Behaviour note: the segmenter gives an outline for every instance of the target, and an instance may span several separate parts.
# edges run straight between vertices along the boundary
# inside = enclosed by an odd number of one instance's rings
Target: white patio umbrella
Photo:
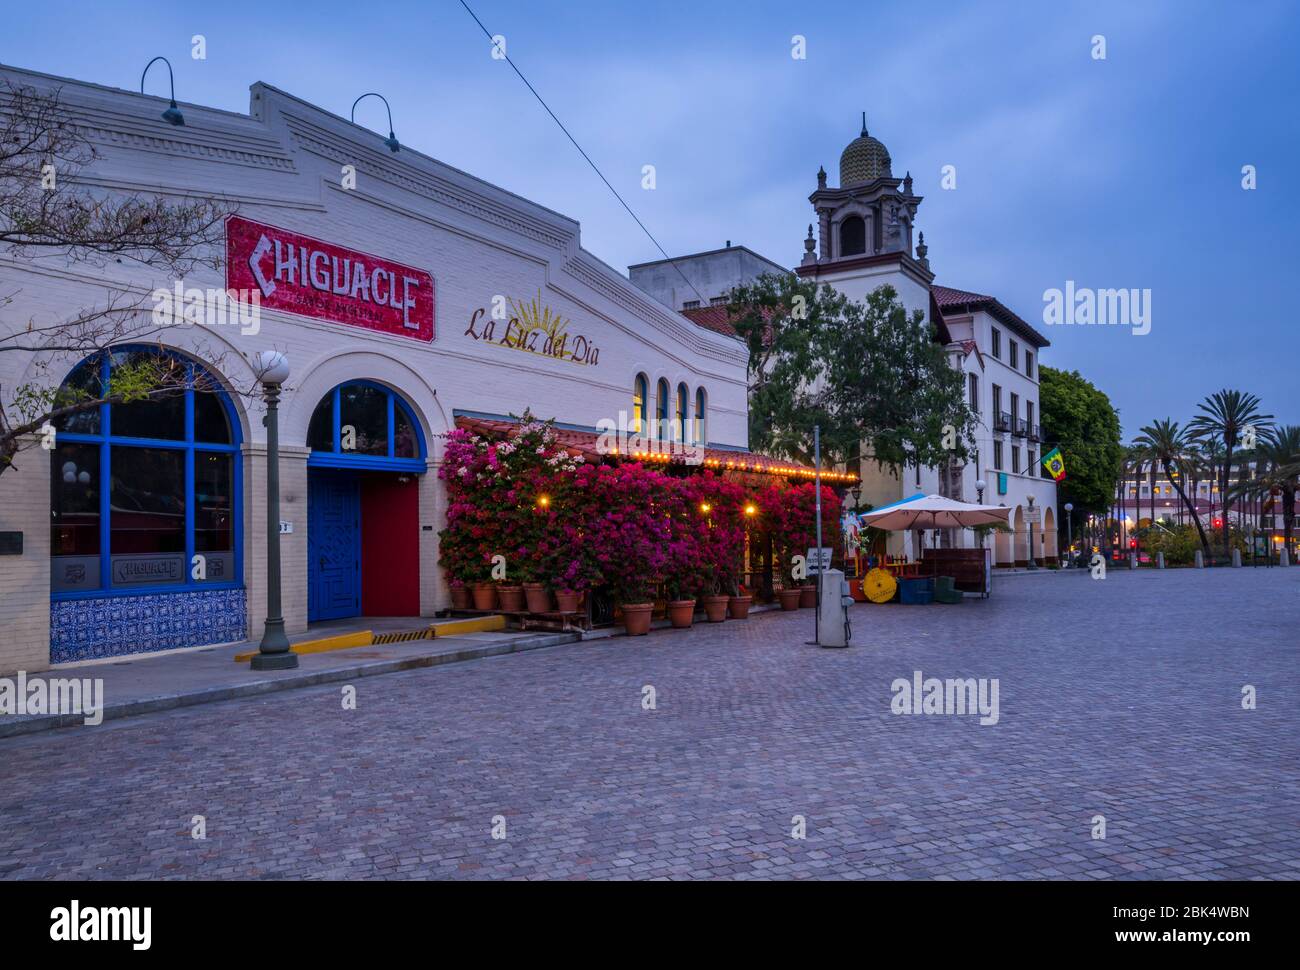
[[[1010,509],[1004,506],[993,506],[962,502],[936,495],[919,495],[860,515],[864,524],[888,531],[898,531],[921,528],[962,528],[1000,523],[1009,524]]]
[[[1001,523],[1009,524],[1010,509],[1004,506],[993,506],[962,502],[937,495],[918,495],[861,515],[862,523],[886,531],[903,531],[910,529],[964,528]]]

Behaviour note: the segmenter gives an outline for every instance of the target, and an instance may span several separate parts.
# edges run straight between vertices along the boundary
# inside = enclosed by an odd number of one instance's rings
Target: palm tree
[[[1144,452],[1151,461],[1159,463],[1166,478],[1174,488],[1185,508],[1189,511],[1196,526],[1203,549],[1208,559],[1209,553],[1209,543],[1200,518],[1185,491],[1182,483],[1195,460],[1191,452],[1187,431],[1176,422],[1167,418],[1156,420],[1153,424],[1143,427],[1134,444]]]
[[[1272,429],[1256,448],[1256,474],[1254,478],[1241,480],[1233,489],[1234,497],[1243,496],[1261,497],[1272,494],[1275,490],[1281,494],[1284,524],[1284,548],[1291,549],[1297,492],[1300,488],[1300,426],[1291,425]]]
[[[1224,389],[1209,396],[1197,407],[1202,413],[1193,418],[1187,429],[1195,438],[1220,440],[1224,448],[1220,493],[1225,503],[1222,531],[1222,536],[1225,555],[1229,554],[1230,538],[1230,523],[1226,505],[1234,451],[1248,427],[1253,428],[1256,439],[1271,427],[1272,415],[1259,413],[1260,401],[1255,395],[1235,390]]]

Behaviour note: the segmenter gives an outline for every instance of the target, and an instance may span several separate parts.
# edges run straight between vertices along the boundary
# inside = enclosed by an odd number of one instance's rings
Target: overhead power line
[[[626,201],[603,174],[597,165],[560,120],[504,49],[495,41],[494,36],[487,28],[465,0],[460,0],[462,5],[512,69],[609,190],[628,213],[661,254],[674,268],[686,283],[699,297],[702,306],[708,302],[667,253]]]

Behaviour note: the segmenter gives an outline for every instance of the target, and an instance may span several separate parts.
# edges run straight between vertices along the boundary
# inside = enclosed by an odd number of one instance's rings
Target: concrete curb
[[[121,718],[323,684],[516,653],[579,641],[581,637],[575,633],[552,633],[428,655],[373,662],[315,672],[285,675],[258,681],[179,694],[161,695],[113,705],[106,704],[103,711],[104,721]],[[84,726],[84,715],[80,714],[37,715],[0,722],[0,738],[19,736],[63,727]]]

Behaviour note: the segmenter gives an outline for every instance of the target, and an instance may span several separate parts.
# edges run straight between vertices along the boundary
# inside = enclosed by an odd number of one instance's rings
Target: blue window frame
[[[667,379],[660,378],[657,385],[656,424],[653,437],[661,441],[666,441],[670,433],[669,413],[670,407],[669,399],[671,395]]]
[[[242,518],[241,429],[233,404],[212,375],[192,359],[156,346],[128,345],[86,359],[71,372],[62,387],[99,397],[115,366],[146,356],[183,369],[183,386],[165,398],[121,404],[103,404],[59,421],[51,470],[51,599],[60,600],[236,588],[242,587]],[[195,553],[205,556],[205,577],[195,579]]]
[[[427,470],[427,452],[421,427],[409,405],[396,393],[384,385],[364,380],[341,383],[322,398],[313,413],[308,432],[308,445],[312,449],[308,462],[309,467],[385,470],[421,473]]]
[[[644,421],[646,423],[649,403],[648,380],[644,374],[638,374],[634,383],[632,426],[630,430],[637,435],[645,433]]]

